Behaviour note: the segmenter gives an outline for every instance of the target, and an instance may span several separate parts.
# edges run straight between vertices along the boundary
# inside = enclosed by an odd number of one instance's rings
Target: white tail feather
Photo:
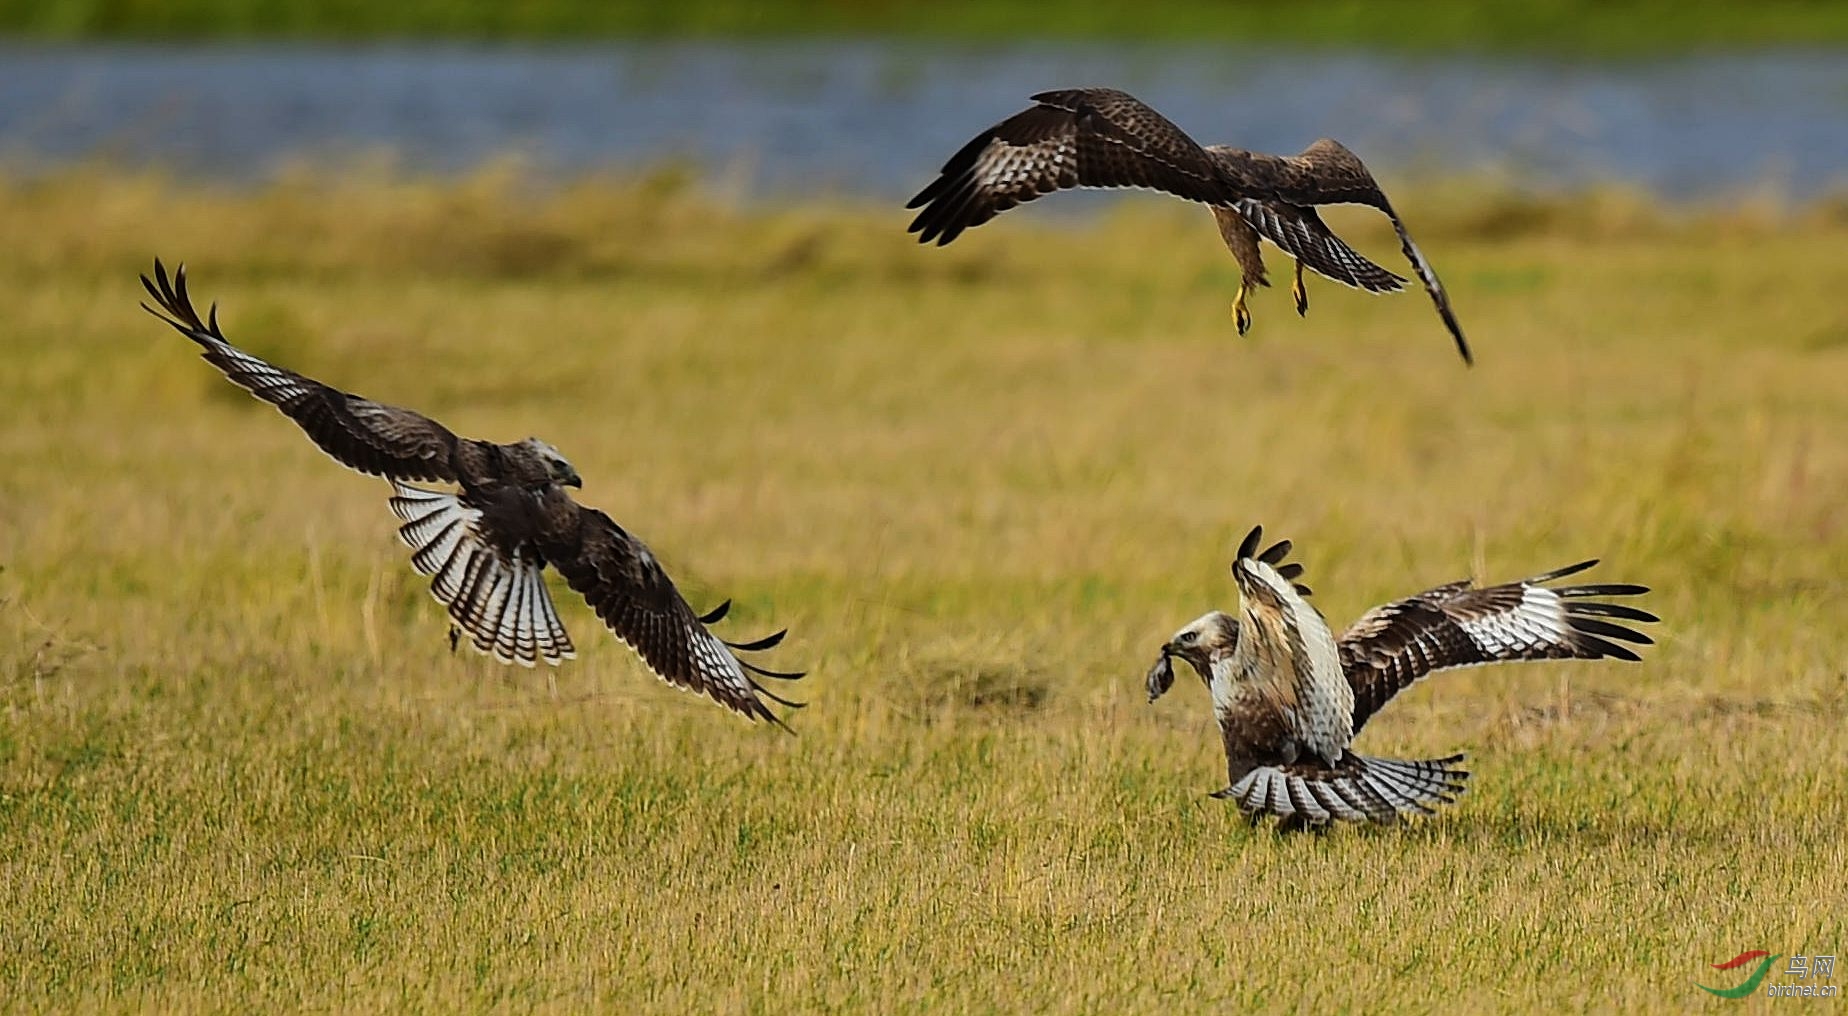
[[[1356,765],[1350,772],[1319,774],[1314,779],[1267,765],[1251,770],[1224,794],[1233,798],[1248,815],[1268,814],[1318,825],[1337,820],[1393,823],[1403,816],[1433,813],[1437,805],[1451,803],[1465,788],[1469,772],[1454,767],[1462,756],[1420,761],[1410,761],[1349,756]]]
[[[412,566],[421,574],[432,576],[431,592],[476,649],[504,662],[533,666],[540,658],[555,666],[576,653],[543,580],[543,564],[518,549],[510,561],[479,535],[480,511],[464,504],[458,495],[422,489],[394,481],[390,509],[404,524],[398,529],[401,540],[412,549]]]

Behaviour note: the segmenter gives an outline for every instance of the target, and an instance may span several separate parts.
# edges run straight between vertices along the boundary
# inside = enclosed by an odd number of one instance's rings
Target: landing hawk
[[[1292,545],[1285,540],[1260,553],[1261,528],[1254,528],[1243,542],[1232,570],[1241,595],[1239,617],[1212,611],[1175,633],[1146,678],[1151,703],[1172,687],[1175,657],[1190,664],[1209,688],[1228,763],[1228,786],[1212,796],[1233,799],[1254,821],[1269,813],[1292,827],[1323,825],[1338,820],[1390,823],[1453,801],[1469,777],[1459,754],[1416,762],[1356,755],[1349,745],[1362,726],[1399,691],[1437,670],[1507,660],[1640,658],[1620,642],[1651,644],[1650,637],[1615,621],[1651,623],[1659,618],[1638,608],[1594,599],[1647,593],[1647,587],[1625,584],[1547,586],[1549,582],[1584,571],[1598,562],[1589,560],[1519,581],[1481,589],[1464,579],[1372,609],[1337,639],[1298,582],[1303,566],[1285,562]]]
[[[701,615],[690,607],[649,549],[601,511],[576,504],[563,488],[583,485],[577,471],[553,446],[534,437],[506,445],[462,438],[420,413],[348,394],[268,362],[230,344],[218,327],[215,303],[202,321],[189,298],[184,265],[170,277],[158,259],[144,285],[158,307],[142,306],[203,348],[203,357],[233,381],[295,421],[315,444],[342,465],[390,481],[395,495],[389,501],[418,573],[431,576],[434,597],[449,608],[452,640],[465,633],[475,648],[504,662],[557,664],[576,655],[541,574],[550,563],[655,674],[676,687],[702,694],[748,718],[784,723],[763,700],[800,707],[766,690],[752,675],[791,680],[803,675],[764,670],[736,654],[775,648],[787,631],[742,643],[726,642],[707,629],[729,610],[730,600]],[[412,485],[412,481],[454,484],[460,490],[447,492]]]
[[[907,203],[921,209],[907,230],[941,246],[1008,209],[1054,191],[1075,188],[1150,188],[1211,207],[1223,240],[1239,264],[1242,279],[1233,305],[1238,332],[1244,335],[1252,321],[1246,304],[1249,287],[1270,285],[1258,243],[1261,235],[1295,258],[1292,291],[1298,315],[1306,314],[1308,302],[1301,272],[1304,266],[1327,278],[1371,293],[1398,292],[1406,281],[1364,257],[1331,232],[1314,207],[1348,202],[1371,206],[1389,217],[1406,257],[1429,294],[1466,364],[1473,359],[1444,287],[1361,160],[1338,142],[1321,138],[1296,156],[1276,156],[1220,145],[1202,146],[1155,110],[1120,90],[1095,88],[1048,91],[1031,96],[1036,105],[984,130],[944,163],[939,176]]]

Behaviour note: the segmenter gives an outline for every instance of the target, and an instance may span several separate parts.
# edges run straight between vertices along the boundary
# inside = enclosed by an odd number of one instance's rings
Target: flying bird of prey
[[[963,232],[1015,206],[1055,191],[1074,188],[1150,188],[1211,207],[1224,242],[1239,264],[1241,281],[1233,306],[1239,334],[1249,329],[1248,288],[1270,285],[1258,244],[1261,235],[1295,258],[1292,291],[1298,315],[1308,312],[1302,268],[1369,293],[1399,292],[1406,281],[1359,254],[1327,228],[1315,206],[1352,202],[1370,206],[1389,217],[1406,257],[1429,294],[1466,364],[1473,359],[1444,287],[1361,160],[1338,142],[1321,138],[1296,156],[1275,156],[1216,144],[1204,147],[1156,111],[1125,92],[1096,88],[1048,91],[1032,96],[1033,106],[981,132],[946,162],[937,177],[906,205],[920,210],[909,228],[924,243],[948,244]]]
[[[459,632],[477,649],[505,662],[558,664],[576,654],[542,577],[549,563],[656,675],[676,687],[705,695],[748,718],[784,723],[763,700],[800,707],[766,690],[754,676],[793,680],[803,675],[762,669],[737,654],[771,649],[782,641],[786,630],[745,643],[726,642],[707,628],[727,615],[730,600],[701,615],[691,608],[650,550],[601,511],[578,505],[564,489],[583,485],[577,471],[553,446],[535,437],[504,445],[460,437],[427,416],[341,391],[261,359],[229,343],[218,326],[215,303],[202,321],[189,298],[184,265],[170,277],[159,260],[142,282],[158,307],[142,306],[203,348],[203,358],[236,383],[294,420],[316,445],[343,465],[392,483],[390,505],[418,572],[432,577],[432,594],[449,609],[452,648]],[[453,483],[455,492],[426,489],[412,482]]]
[[[1292,544],[1284,540],[1259,554],[1262,528],[1254,528],[1243,542],[1231,570],[1241,595],[1239,616],[1210,611],[1173,635],[1146,678],[1151,703],[1172,687],[1175,657],[1189,663],[1208,686],[1228,762],[1228,786],[1211,796],[1232,799],[1255,821],[1269,813],[1289,827],[1319,826],[1338,820],[1386,823],[1453,801],[1468,779],[1461,754],[1415,761],[1368,757],[1350,750],[1354,736],[1396,693],[1438,670],[1508,660],[1640,658],[1621,642],[1648,644],[1653,640],[1617,621],[1650,623],[1659,619],[1638,608],[1597,598],[1639,595],[1648,588],[1630,584],[1546,585],[1595,566],[1592,559],[1516,582],[1482,588],[1465,579],[1372,609],[1338,637],[1308,600],[1300,563],[1285,563]]]

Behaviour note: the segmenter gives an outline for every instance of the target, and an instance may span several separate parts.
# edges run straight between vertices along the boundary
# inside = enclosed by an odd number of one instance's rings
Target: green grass
[[[577,40],[592,37],[758,37],[853,34],[981,40],[1066,38],[1114,41],[1145,39],[1381,47],[1414,50],[1502,50],[1634,55],[1708,47],[1841,45],[1848,42],[1848,9],[1831,0],[1765,0],[1749,4],[1728,0],[1534,0],[1524,3],[1452,3],[1441,0],[1342,1],[1301,4],[1236,0],[1176,0],[1148,5],[1088,0],[1048,7],[1029,0],[946,0],[932,4],[827,0],[711,0],[666,4],[643,0],[525,0],[517,3],[477,0],[385,4],[332,0],[289,4],[246,0],[0,0],[0,30],[50,37],[214,38],[264,36],[327,38],[425,37]]]
[[[1695,1009],[1738,951],[1841,952],[1848,810],[1848,581],[1848,218],[1841,207],[1669,212],[1617,194],[1547,205],[1446,187],[1399,201],[1453,291],[1480,365],[1463,369],[1421,293],[1374,299],[1321,283],[1303,321],[1280,289],[1260,293],[1251,337],[1231,334],[1232,270],[1204,213],[1146,199],[1079,227],[1023,209],[941,251],[911,244],[898,208],[731,209],[659,179],[532,193],[494,174],[450,186],[373,180],[226,194],[100,173],[1,187],[0,562],[0,973],[7,1008],[212,1010],[1011,1011]],[[152,256],[185,261],[234,340],[340,385],[424,410],[472,436],[550,438],[587,478],[582,495],[652,542],[699,606],[736,596],[734,632],[793,628],[774,662],[812,671],[791,738],[659,685],[566,593],[559,602],[582,655],[552,677],[446,651],[443,619],[396,542],[381,483],[335,468],[278,415],[234,390],[135,304]],[[1455,808],[1409,827],[1282,837],[1203,797],[1224,778],[1204,695],[1189,679],[1148,707],[1139,680],[1160,641],[1204,609],[1233,603],[1227,555],[1252,522],[1295,540],[1321,607],[1340,624],[1375,602],[1469,573],[1507,579],[1599,554],[1603,579],[1650,583],[1660,642],[1642,665],[1530,665],[1447,673],[1401,696],[1361,737],[1374,753],[1470,752],[1475,781]],[[1335,221],[1392,265],[1390,236],[1361,214]]]

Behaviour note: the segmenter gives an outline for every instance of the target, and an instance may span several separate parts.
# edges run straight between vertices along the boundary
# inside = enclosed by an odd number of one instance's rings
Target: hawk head
[[[1237,646],[1239,635],[1239,624],[1235,618],[1221,611],[1212,611],[1200,617],[1176,633],[1161,649],[1161,656],[1148,675],[1147,683],[1151,702],[1167,691],[1173,680],[1172,659],[1179,658],[1191,665],[1204,682],[1210,682],[1211,668],[1214,661],[1231,655]]]
[[[582,481],[574,467],[554,446],[536,437],[530,437],[513,446],[523,454],[526,475],[522,478],[534,486],[542,486],[552,484],[581,488]]]

